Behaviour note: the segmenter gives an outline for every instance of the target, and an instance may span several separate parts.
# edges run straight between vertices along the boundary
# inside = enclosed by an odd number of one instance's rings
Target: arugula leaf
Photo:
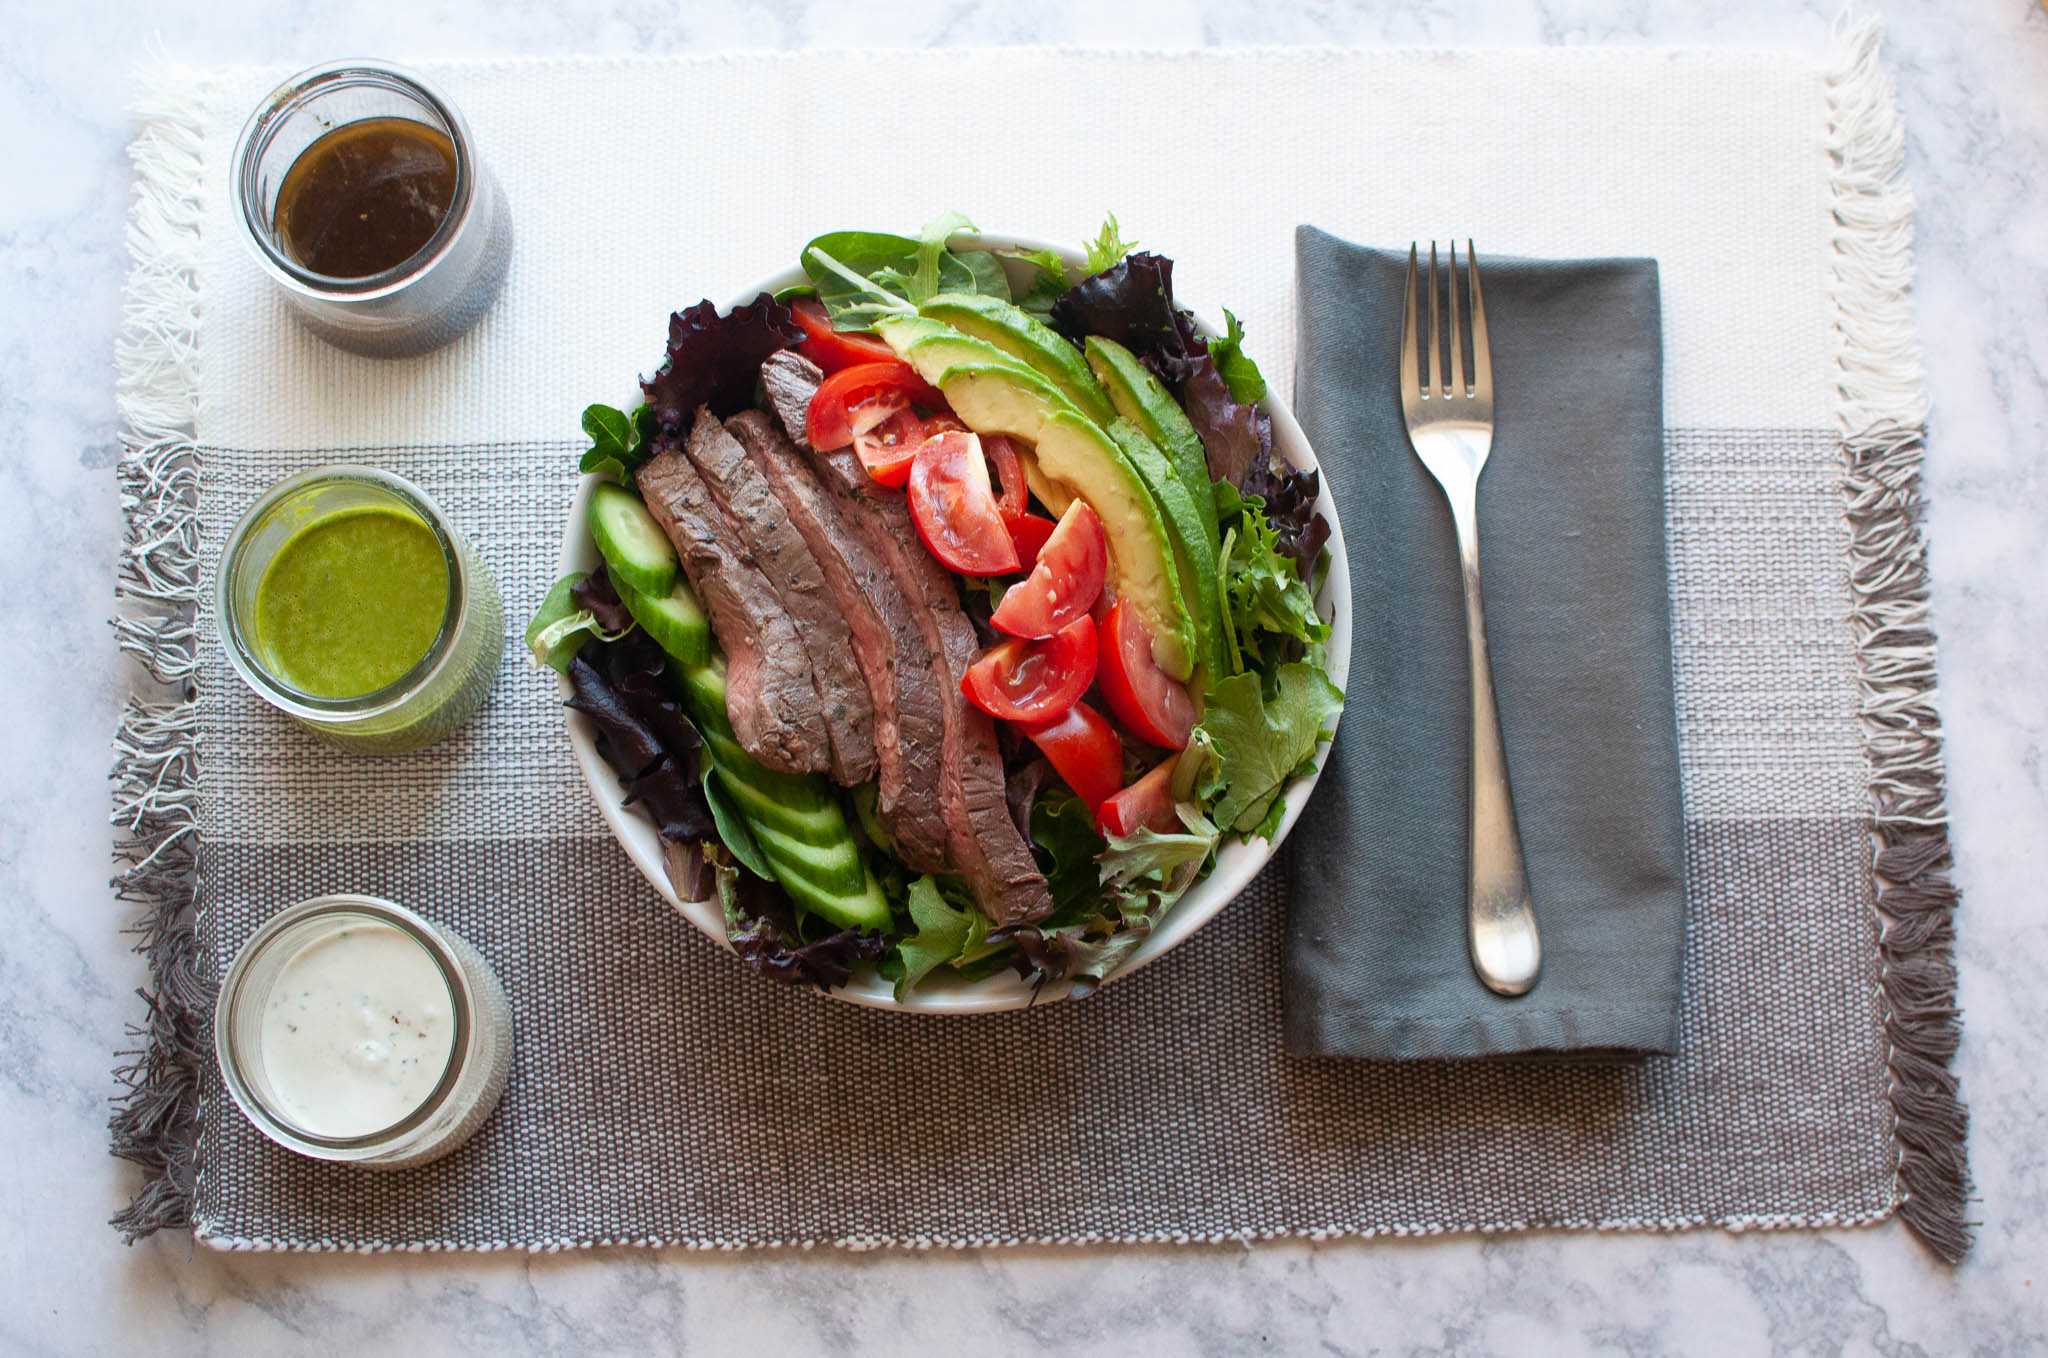
[[[1098,914],[1102,906],[1097,858],[1106,846],[1086,805],[1065,789],[1048,789],[1033,804],[1030,817],[1031,839],[1036,846],[1054,904],[1049,920],[1068,921]]]
[[[1209,352],[1233,399],[1240,404],[1253,404],[1263,399],[1267,392],[1267,385],[1256,363],[1242,352],[1242,342],[1245,334],[1242,324],[1234,314],[1225,308],[1226,335],[1208,340]]]
[[[969,219],[957,211],[948,211],[922,228],[915,254],[916,265],[910,280],[909,300],[921,303],[937,294],[941,260],[948,255],[948,241],[955,232],[977,229]]]
[[[554,583],[526,628],[524,638],[535,662],[565,674],[582,645],[592,637],[607,641],[614,640],[623,633],[607,631],[591,610],[579,606],[573,596],[575,589],[587,579],[583,572],[572,572]]]
[[[616,408],[601,404],[587,406],[581,417],[581,426],[594,445],[583,454],[579,470],[608,476],[624,485],[632,486],[632,473],[647,459],[642,415],[649,410],[644,404],[630,417]]]
[[[1139,242],[1123,240],[1115,214],[1109,212],[1104,225],[1095,240],[1085,244],[1086,272],[1090,275],[1099,274],[1123,260]]]
[[[1328,733],[1327,722],[1341,710],[1344,697],[1319,667],[1299,662],[1282,665],[1271,677],[1271,694],[1263,693],[1258,674],[1236,674],[1212,686],[1206,698],[1204,715],[1190,742],[1190,755],[1198,761],[1194,786],[1219,826],[1255,836],[1274,832],[1280,791],[1289,780],[1312,769],[1317,746]]]
[[[908,892],[908,909],[918,932],[901,940],[897,950],[902,960],[903,975],[896,980],[895,996],[899,1000],[937,967],[954,963],[980,946],[989,929],[989,919],[976,908],[957,909],[947,903],[936,880],[927,874],[911,881]]]

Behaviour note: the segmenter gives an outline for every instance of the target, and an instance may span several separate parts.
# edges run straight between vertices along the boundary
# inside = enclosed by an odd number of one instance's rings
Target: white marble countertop
[[[127,1249],[103,1223],[135,1187],[134,1171],[106,1155],[107,1052],[136,1013],[141,967],[118,932],[127,913],[108,893],[107,741],[127,679],[105,626],[118,531],[111,356],[125,270],[127,68],[157,33],[172,52],[205,63],[488,53],[1037,42],[1172,45],[1264,43],[1697,43],[1821,47],[1834,1],[1732,0],[1662,8],[1631,0],[1399,0],[1011,5],[952,0],[539,4],[382,1],[304,8],[242,0],[177,0],[144,10],[107,0],[1,8],[8,38],[0,58],[0,251],[9,285],[0,319],[0,545],[13,664],[0,679],[10,720],[0,794],[0,871],[7,886],[0,977],[0,1345],[8,1352],[800,1352],[1239,1352],[2015,1353],[2048,1349],[2048,1085],[2038,1043],[2048,1043],[2040,977],[2048,973],[2048,702],[2048,17],[2034,0],[1884,0],[1920,207],[1918,307],[1935,413],[1926,475],[1959,876],[1964,1080],[1981,1236],[1964,1267],[1941,1269],[1897,1226],[1828,1234],[1554,1236],[918,1255],[645,1253],[375,1258],[219,1255],[167,1236]]]

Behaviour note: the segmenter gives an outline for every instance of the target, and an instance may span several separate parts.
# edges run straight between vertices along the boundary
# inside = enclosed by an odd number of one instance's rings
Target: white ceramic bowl
[[[1110,980],[1130,974],[1186,940],[1216,915],[1247,886],[1291,830],[1318,781],[1326,746],[1315,771],[1292,782],[1284,793],[1285,813],[1273,841],[1226,839],[1208,876],[1187,892]],[[595,748],[595,729],[582,714],[567,712],[567,725],[575,757],[609,826],[646,880],[700,930],[725,945],[723,913],[719,902],[679,900],[663,869],[660,843],[653,824],[637,810],[624,807],[619,779]],[[1068,997],[1070,985],[1062,981],[1035,988],[1008,971],[971,984],[933,976],[899,1003],[889,983],[870,973],[828,993],[837,998],[878,1009],[952,1013],[1006,1010]],[[1351,615],[1345,545],[1326,477],[1317,507],[1331,525],[1331,565],[1317,605],[1331,621],[1327,667],[1331,679],[1341,690],[1347,682]],[[587,528],[587,506],[595,476],[584,477],[567,520],[557,574],[595,568],[600,559]],[[1274,454],[1296,468],[1317,468],[1316,458],[1286,404],[1269,393],[1262,405],[1271,418]],[[807,281],[793,266],[744,291],[737,304]],[[994,250],[1049,248],[1041,241],[984,234],[955,244]],[[1016,288],[1028,286],[1031,266],[1008,262]],[[1071,268],[1080,269],[1080,256],[1061,248]],[[564,697],[571,693],[567,679],[560,680]],[[1198,319],[1205,333],[1221,333]]]

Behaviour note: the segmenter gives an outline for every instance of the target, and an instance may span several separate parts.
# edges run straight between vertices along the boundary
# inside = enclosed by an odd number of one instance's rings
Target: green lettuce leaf
[[[644,404],[631,415],[605,404],[591,404],[582,414],[581,425],[586,435],[592,439],[592,447],[585,452],[578,467],[581,471],[606,476],[630,487],[633,483],[633,474],[649,455],[653,421],[651,409]]]
[[[1086,272],[1090,275],[1098,274],[1121,262],[1139,242],[1123,240],[1115,214],[1110,213],[1096,239],[1085,244]]]
[[[952,252],[946,242],[957,231],[974,229],[963,215],[948,212],[924,227],[917,239],[883,233],[854,231],[829,233],[813,239],[802,251],[799,261],[838,330],[869,330],[879,317],[914,313],[916,303],[940,292],[979,293],[1010,300],[1010,289],[999,259],[984,251]]]
[[[1190,754],[1198,762],[1194,788],[1220,827],[1270,838],[1278,823],[1278,795],[1289,780],[1313,769],[1317,744],[1329,734],[1329,720],[1342,710],[1343,696],[1319,667],[1298,662],[1281,666],[1273,675],[1270,692],[1263,692],[1257,674],[1237,674],[1214,685],[1207,696],[1204,715],[1191,740]]]
[[[1017,302],[1020,308],[1042,320],[1049,316],[1054,302],[1068,290],[1070,283],[1065,263],[1055,250],[1011,251],[1011,257],[1024,260],[1034,265],[1037,271],[1031,286]]]
[[[948,211],[922,228],[915,254],[916,265],[910,279],[909,300],[922,303],[938,292],[941,261],[948,256],[948,241],[955,232],[975,230],[974,224],[964,215],[956,211]]]
[[[773,882],[778,879],[758,845],[738,805],[725,785],[713,763],[712,746],[707,743],[699,749],[700,781],[720,840],[739,864],[764,881]]]
[[[918,932],[901,940],[896,953],[901,959],[902,973],[895,980],[895,997],[900,1000],[937,967],[955,964],[978,953],[989,931],[989,919],[970,904],[958,908],[948,903],[937,880],[927,874],[912,881],[908,889],[908,909]]]
[[[1101,913],[1102,905],[1097,857],[1106,846],[1086,805],[1064,788],[1050,788],[1033,803],[1030,819],[1031,837],[1039,852],[1054,905],[1049,921],[1058,923],[1093,917]]]
[[[1214,487],[1221,521],[1226,524],[1219,567],[1221,593],[1224,601],[1225,640],[1233,670],[1269,672],[1288,661],[1305,658],[1319,664],[1319,648],[1329,635],[1329,626],[1316,611],[1313,594],[1294,559],[1281,553],[1278,537],[1258,497],[1241,498],[1232,486],[1219,482]]]
[[[1226,309],[1224,313],[1227,325],[1226,335],[1208,340],[1208,349],[1234,400],[1243,404],[1253,404],[1263,399],[1267,391],[1267,385],[1256,363],[1242,352],[1242,343],[1245,332],[1239,319]]]
[[[559,579],[550,589],[525,630],[524,640],[536,663],[566,674],[577,653],[585,642],[593,637],[608,641],[617,639],[623,632],[608,632],[590,610],[579,607],[572,596],[576,586],[587,578],[584,572],[573,572]]]
[[[1102,885],[1123,892],[1169,892],[1169,904],[1190,886],[1220,840],[1220,829],[1191,805],[1183,804],[1177,809],[1186,828],[1185,832],[1158,832],[1142,827],[1129,836],[1111,836],[1098,861]]]

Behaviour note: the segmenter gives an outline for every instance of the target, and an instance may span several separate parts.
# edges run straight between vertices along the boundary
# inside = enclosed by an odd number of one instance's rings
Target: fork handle
[[[1524,995],[1535,984],[1541,968],[1541,945],[1523,858],[1493,686],[1484,614],[1476,524],[1476,485],[1466,497],[1451,497],[1458,538],[1467,625],[1471,700],[1471,776],[1467,929],[1468,950],[1475,973],[1489,989],[1506,996]]]

